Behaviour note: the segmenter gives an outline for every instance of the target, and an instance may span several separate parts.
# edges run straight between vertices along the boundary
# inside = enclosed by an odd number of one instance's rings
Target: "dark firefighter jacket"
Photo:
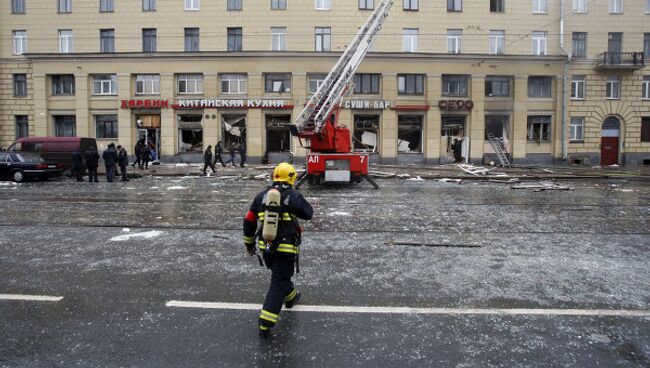
[[[273,187],[268,188],[259,193],[255,198],[248,211],[244,219],[243,230],[244,228],[244,243],[249,244],[254,242],[257,236],[260,250],[264,251],[267,250],[267,245],[261,238],[261,225],[259,230],[257,221],[263,221],[265,212],[265,199],[267,191],[272,188],[278,189],[281,193],[281,207],[280,222],[275,242],[271,245],[271,250],[277,247],[277,252],[284,253],[295,254],[299,254],[300,234],[300,229],[297,218],[309,220],[313,217],[313,208],[304,198],[301,194],[289,186],[274,183]]]

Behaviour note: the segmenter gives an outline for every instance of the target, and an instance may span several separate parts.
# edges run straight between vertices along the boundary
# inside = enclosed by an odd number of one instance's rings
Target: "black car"
[[[0,177],[11,179],[16,182],[21,182],[28,178],[46,179],[50,177],[57,177],[62,175],[65,166],[61,164],[48,163],[39,155],[34,153],[20,152],[0,152]]]

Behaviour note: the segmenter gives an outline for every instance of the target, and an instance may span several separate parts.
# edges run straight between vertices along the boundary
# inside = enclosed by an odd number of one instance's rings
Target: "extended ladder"
[[[498,158],[502,167],[506,167],[511,165],[508,157],[508,153],[503,141],[501,138],[496,138],[492,133],[488,133],[488,139]]]

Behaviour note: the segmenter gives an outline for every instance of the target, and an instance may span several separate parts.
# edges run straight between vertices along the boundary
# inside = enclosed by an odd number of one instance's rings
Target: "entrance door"
[[[449,115],[441,117],[441,163],[453,163],[468,162],[469,150],[469,139],[466,135],[466,129],[465,125],[466,121],[466,116]]]
[[[603,122],[601,137],[601,166],[618,164],[619,149],[620,124],[618,118],[610,117]]]

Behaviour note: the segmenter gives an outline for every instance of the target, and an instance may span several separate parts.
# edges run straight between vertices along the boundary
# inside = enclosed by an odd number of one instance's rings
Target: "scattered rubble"
[[[455,182],[459,184],[462,182],[462,179],[453,179],[447,178],[443,178],[438,180],[440,182]]]
[[[458,164],[457,166],[464,172],[474,176],[483,175],[487,175],[490,171],[490,169],[483,167],[476,166],[469,164]]]
[[[384,243],[389,246],[403,245],[410,246],[416,246],[439,247],[446,247],[467,248],[477,248],[482,247],[482,245],[476,244],[461,244],[439,243],[430,243],[418,242],[396,241],[391,240]]]
[[[546,181],[541,182],[533,183],[524,183],[516,184],[511,186],[512,189],[531,189],[535,192],[539,192],[549,190],[565,190],[570,191],[575,190],[568,186],[562,185],[552,182]]]
[[[419,176],[418,176],[414,178],[409,178],[405,180],[409,181],[425,181],[425,179],[424,179]]]

